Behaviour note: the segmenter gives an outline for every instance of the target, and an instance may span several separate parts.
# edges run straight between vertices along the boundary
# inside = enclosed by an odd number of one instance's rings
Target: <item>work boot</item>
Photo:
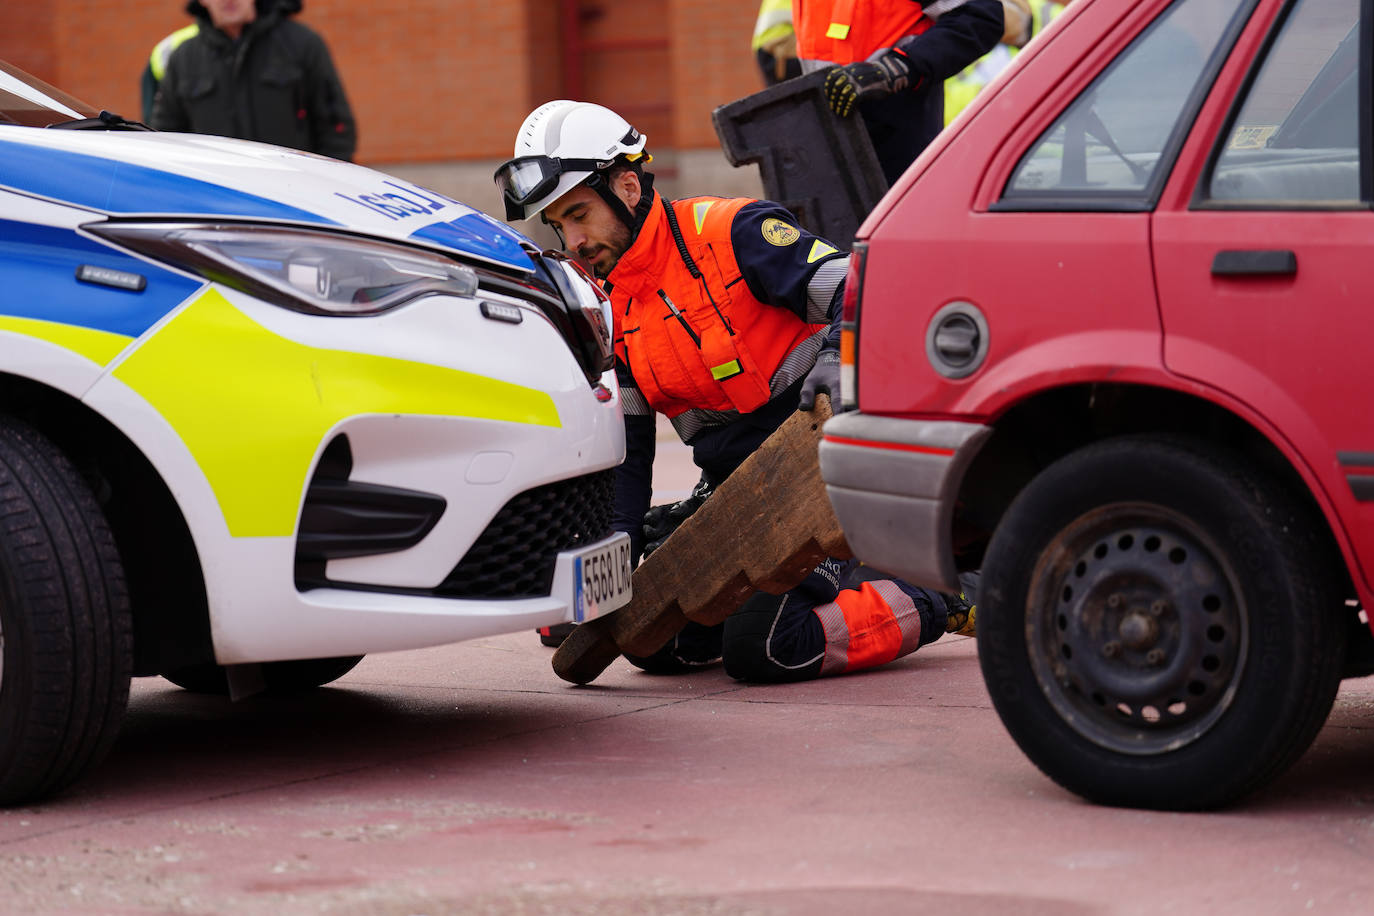
[[[976,613],[977,591],[980,578],[980,571],[971,571],[959,574],[960,593],[956,595],[941,593],[947,608],[946,632],[966,636],[976,636]]]
[[[561,623],[554,625],[540,627],[537,631],[542,645],[549,647],[557,648],[572,632],[576,625],[575,623]]]

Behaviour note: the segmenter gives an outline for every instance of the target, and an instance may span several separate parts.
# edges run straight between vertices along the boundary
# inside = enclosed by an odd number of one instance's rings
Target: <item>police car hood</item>
[[[473,259],[528,271],[534,268],[522,245],[526,238],[509,227],[458,201],[374,170],[328,158],[254,142],[199,135],[135,131],[76,131],[0,126],[0,187],[114,216],[210,218],[326,226],[453,250]]]

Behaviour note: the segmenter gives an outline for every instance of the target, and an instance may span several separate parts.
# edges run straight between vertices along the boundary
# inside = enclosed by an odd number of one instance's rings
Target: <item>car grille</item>
[[[557,553],[599,541],[611,533],[614,470],[607,470],[534,488],[514,496],[499,512],[435,592],[448,597],[523,598],[550,594]]]

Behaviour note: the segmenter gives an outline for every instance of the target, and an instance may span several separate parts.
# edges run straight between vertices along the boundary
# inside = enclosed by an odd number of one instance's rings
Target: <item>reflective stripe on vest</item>
[[[820,675],[829,675],[875,667],[916,651],[920,644],[921,622],[920,612],[912,598],[890,580],[863,582],[859,590],[847,589],[841,591],[834,602],[817,606],[814,610],[824,629],[826,645]]]
[[[633,245],[619,260],[609,277],[615,321],[616,355],[629,366],[649,406],[671,418],[691,409],[749,412],[765,404],[771,396],[770,381],[792,351],[826,325],[809,325],[791,311],[756,300],[744,282],[730,240],[734,217],[751,199],[694,198],[667,204],[655,193],[655,201]],[[671,205],[687,252],[701,275],[695,278],[679,251],[664,209]]]
[[[945,106],[944,122],[947,126],[996,75],[1004,69],[1019,52],[1019,48],[999,45],[982,58],[945,82]],[[1066,7],[1060,2],[1043,2],[1032,7],[1032,40]]]
[[[923,14],[921,3],[910,0],[798,0],[794,5],[794,22],[798,43],[798,56],[803,59],[844,65],[867,59],[874,51],[892,46],[903,37],[924,32],[931,27],[931,20]]]
[[[1034,33],[1037,34],[1065,9],[1065,3],[1048,0],[1032,7]]]
[[[172,54],[180,44],[198,34],[199,24],[193,23],[170,34],[157,43],[150,55],[149,65],[153,78],[160,82],[165,74],[167,64]]]
[[[944,123],[947,127],[963,109],[968,106],[984,85],[975,68],[970,66],[955,76],[946,80],[944,84]]]

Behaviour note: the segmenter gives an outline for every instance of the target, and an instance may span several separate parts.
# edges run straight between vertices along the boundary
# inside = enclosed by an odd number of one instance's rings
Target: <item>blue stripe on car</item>
[[[130,214],[166,213],[275,219],[337,226],[333,220],[276,201],[171,172],[99,157],[23,143],[0,141],[0,185],[85,207],[111,213]]]
[[[71,230],[0,219],[0,276],[4,276],[5,294],[0,301],[0,314],[51,321],[137,337],[198,289],[202,283],[127,255],[90,240]],[[138,274],[147,278],[146,288],[137,292],[77,281],[76,269],[83,264]]]
[[[411,237],[435,243],[454,249],[505,263],[525,271],[532,270],[532,262],[520,244],[521,236],[502,224],[479,213],[469,213],[451,221],[432,224],[413,233]]]

